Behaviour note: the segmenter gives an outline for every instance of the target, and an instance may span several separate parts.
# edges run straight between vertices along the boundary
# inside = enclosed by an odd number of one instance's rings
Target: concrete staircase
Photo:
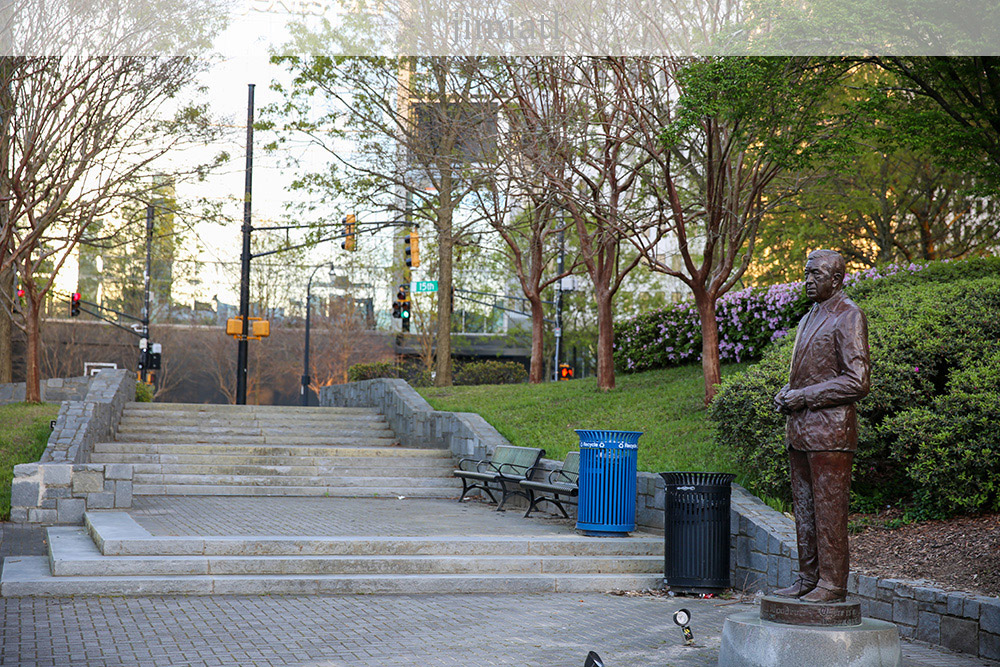
[[[452,476],[453,462],[448,451],[401,448],[383,416],[372,409],[132,403],[125,408],[116,441],[96,444],[90,460],[95,463],[129,463],[134,465],[133,491],[134,495],[221,495],[358,497],[391,496],[448,498],[458,496],[461,486]]]
[[[643,589],[661,585],[663,539],[653,536],[612,539],[588,538],[569,533],[530,539],[513,536],[315,537],[264,536],[154,537],[124,512],[87,512],[84,527],[54,527],[48,529],[49,557],[16,557],[5,560],[1,592],[4,597],[90,595],[333,594],[504,593],[571,592]]]
[[[133,494],[139,497],[130,511],[87,511],[83,525],[48,528],[48,556],[6,557],[0,579],[0,593],[3,597],[93,595],[327,594],[555,592],[634,590],[662,585],[663,537],[646,534],[610,539],[577,536],[568,520],[522,519],[519,512],[496,513],[491,505],[456,502],[460,489],[450,451],[401,448],[383,417],[369,409],[131,404],[126,407],[116,441],[96,444],[91,460],[96,463],[128,463],[134,465]]]

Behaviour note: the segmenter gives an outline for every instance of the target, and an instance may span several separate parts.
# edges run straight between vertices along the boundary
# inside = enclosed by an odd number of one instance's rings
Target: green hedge
[[[400,367],[393,362],[374,362],[372,363],[360,363],[350,366],[348,370],[348,382],[354,382],[382,378],[399,378],[403,376]]]
[[[480,362],[470,362],[463,364],[456,370],[453,380],[455,385],[485,385],[508,384],[519,384],[527,381],[529,375],[523,365],[516,362],[505,362],[489,360]]]
[[[904,502],[916,516],[944,516],[957,513],[1000,510],[997,481],[1000,477],[1000,395],[1000,278],[995,275],[996,262],[963,263],[869,286],[857,298],[868,317],[872,355],[872,392],[859,403],[859,449],[854,463],[854,509],[869,510],[887,503]],[[720,443],[731,444],[754,492],[788,499],[787,461],[783,446],[783,418],[771,409],[771,398],[786,381],[793,341],[790,337],[767,352],[761,362],[750,371],[725,381],[710,410]]]

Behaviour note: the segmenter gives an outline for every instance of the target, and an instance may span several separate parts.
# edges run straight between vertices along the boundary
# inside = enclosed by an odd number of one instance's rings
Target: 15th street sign
[[[429,292],[438,292],[438,281],[414,281],[412,284],[412,292],[416,293]]]

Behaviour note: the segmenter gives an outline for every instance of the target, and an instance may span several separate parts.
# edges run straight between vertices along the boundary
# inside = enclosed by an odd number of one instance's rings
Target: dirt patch
[[[926,580],[945,590],[957,590],[1000,598],[1000,514],[922,522],[899,526],[900,512],[890,510],[878,515],[852,515],[851,524],[853,533],[850,537],[851,567],[862,573],[886,578]]]

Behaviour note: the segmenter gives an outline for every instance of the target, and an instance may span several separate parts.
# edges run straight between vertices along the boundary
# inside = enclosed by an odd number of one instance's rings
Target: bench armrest
[[[458,465],[458,470],[469,471],[482,472],[484,465],[489,463],[489,461],[476,459],[467,457],[459,460]]]
[[[566,474],[562,469],[550,471],[548,478],[548,482],[554,484],[563,484],[578,485],[579,475]]]
[[[491,464],[491,468],[496,472],[501,475],[516,477],[529,477],[533,467],[526,466],[510,463],[503,463],[498,466]]]

